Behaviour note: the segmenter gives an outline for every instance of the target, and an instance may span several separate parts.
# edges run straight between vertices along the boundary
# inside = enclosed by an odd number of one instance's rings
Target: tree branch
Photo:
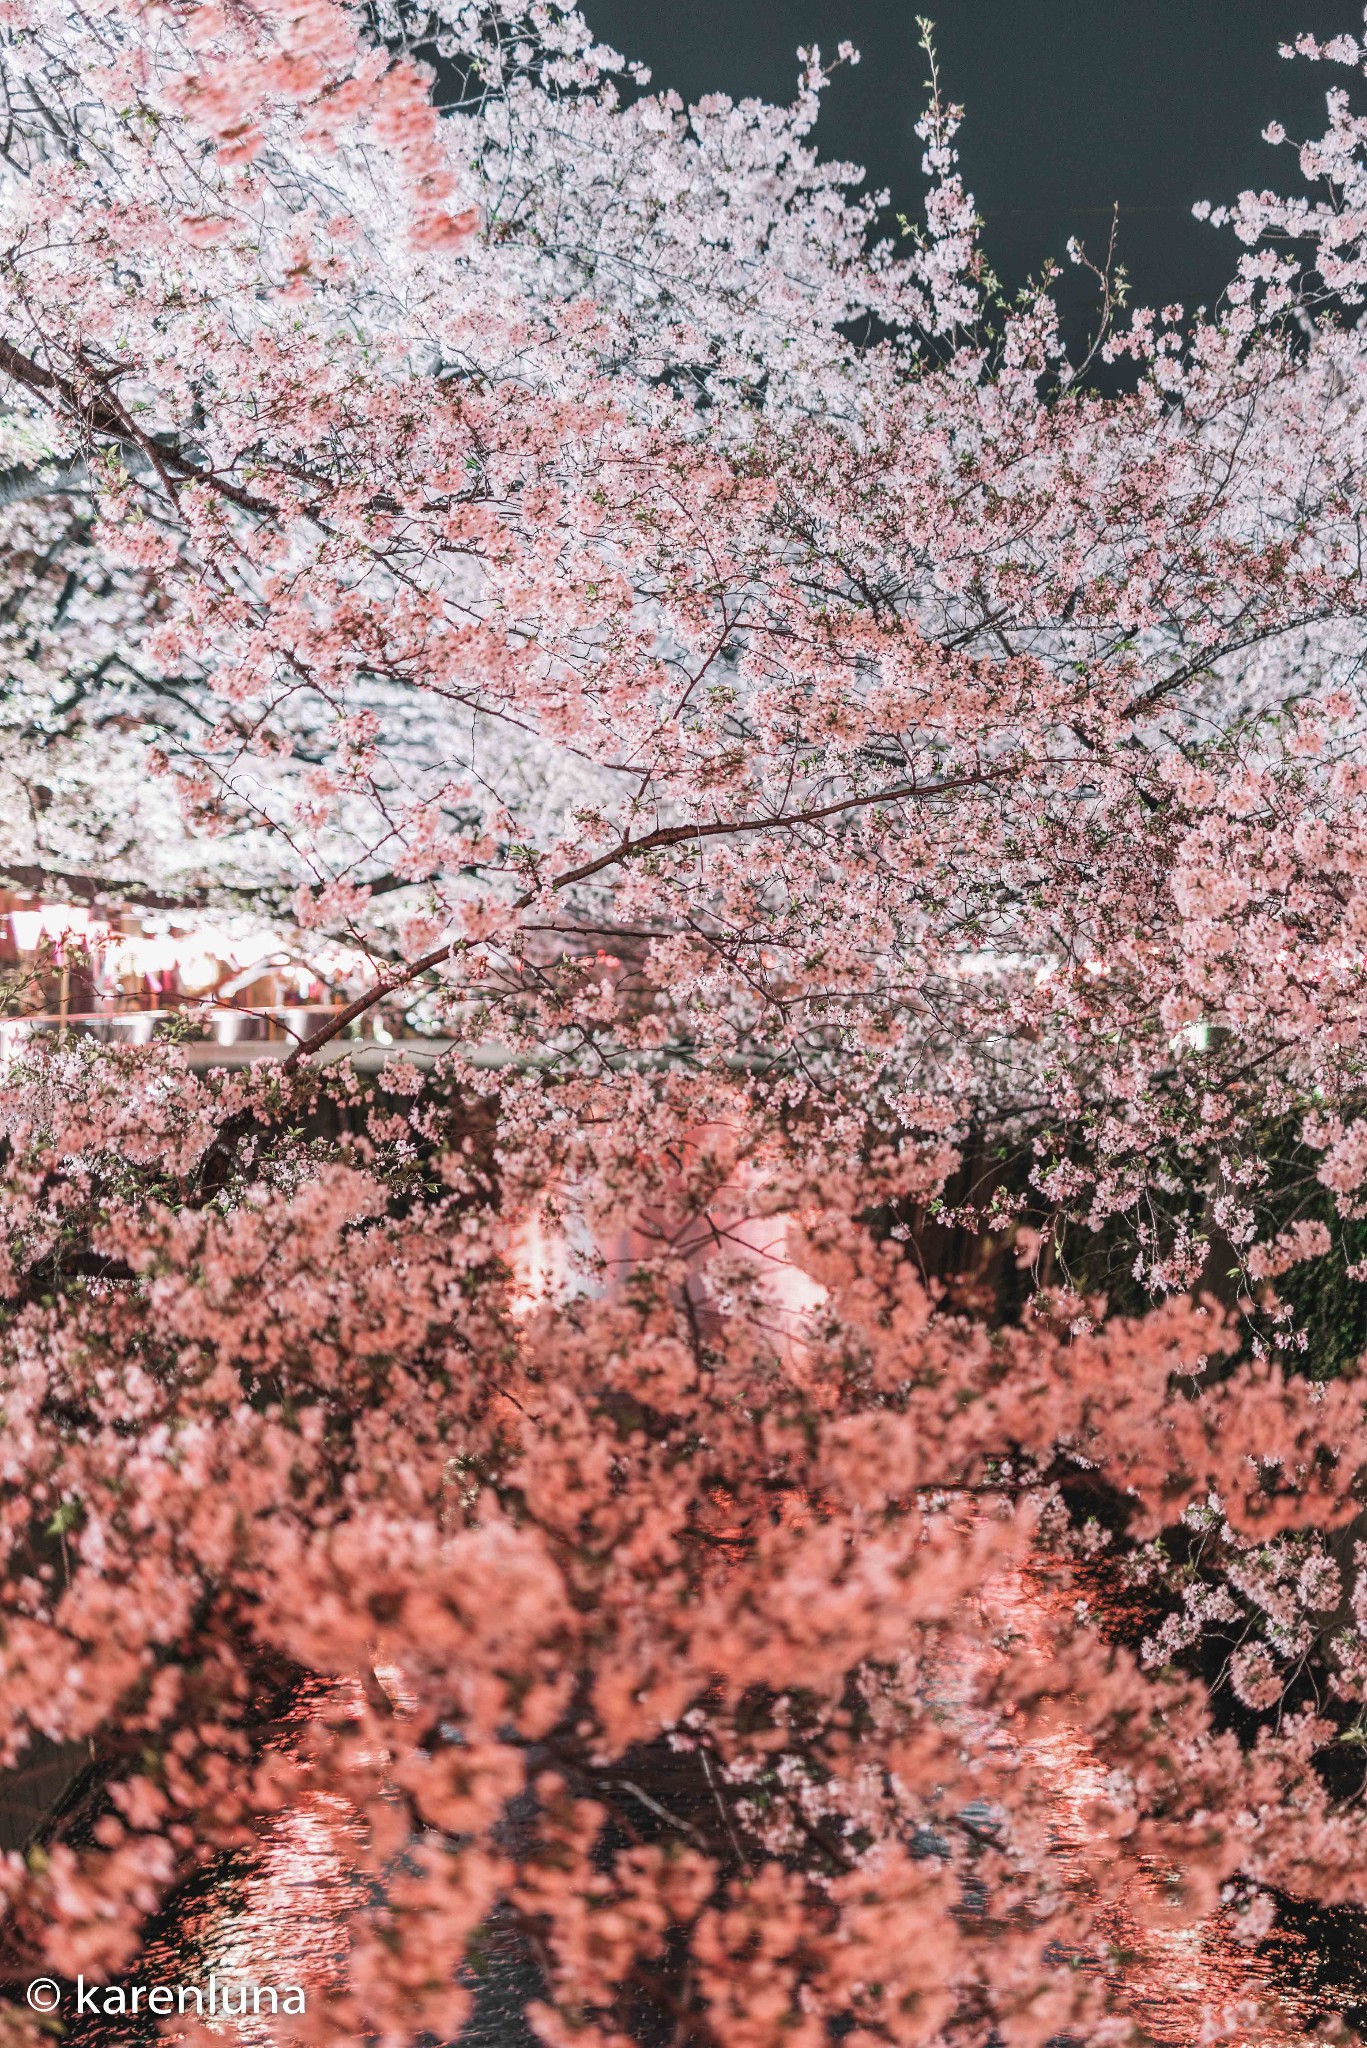
[[[911,798],[926,799],[952,793],[960,789],[993,783],[1018,772],[1014,764],[928,784],[909,782],[862,797],[852,796],[802,811],[763,818],[661,827],[634,840],[628,837],[601,856],[550,879],[550,890],[560,890],[641,854],[693,840],[794,827],[814,823],[843,812]],[[338,1013],[328,1024],[299,1044],[283,1063],[282,1072],[294,1071],[302,1061],[328,1043],[374,1005],[470,946],[467,940],[448,942],[396,973],[384,978]],[[540,892],[533,887],[511,905],[514,914],[529,906]]]
[[[0,372],[78,422],[88,434],[99,435],[137,450],[162,473],[210,487],[241,509],[272,517],[278,511],[274,504],[226,481],[210,469],[195,463],[177,449],[142,432],[117,403],[107,395],[83,396],[75,381],[43,367],[0,335]]]
[[[908,799],[927,799],[999,781],[1019,772],[1017,763],[995,769],[982,770],[934,783],[907,782],[864,796],[848,796],[807,810],[755,819],[726,820],[659,828],[637,839],[624,838],[615,849],[553,879],[550,887],[558,889],[588,878],[612,864],[647,852],[691,840],[731,836],[815,823],[840,813]],[[533,891],[519,902],[519,908],[533,900]]]

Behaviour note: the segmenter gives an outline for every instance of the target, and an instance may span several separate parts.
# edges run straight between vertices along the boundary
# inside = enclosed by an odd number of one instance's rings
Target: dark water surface
[[[348,1917],[360,1901],[349,1854],[362,1825],[347,1803],[318,1794],[307,1794],[265,1822],[256,1848],[227,1855],[199,1883],[176,1896],[146,1949],[136,1974],[142,1984],[191,1985],[227,1987],[232,2017],[219,2012],[205,2024],[233,2048],[275,2048],[288,2022],[273,2022],[269,2010],[237,2016],[241,1985],[303,1990],[309,2007],[345,1975]],[[1312,1988],[1324,1960],[1302,1934],[1283,1937],[1255,1955],[1239,1945],[1219,1917],[1190,1928],[1156,1930],[1145,1924],[1142,1877],[1134,1887],[1134,1914],[1122,1906],[1111,1934],[1126,2004],[1143,2040],[1162,2048],[1295,2048],[1309,2040],[1324,2009]],[[494,1924],[462,2048],[534,2048],[522,2005],[541,1991],[535,1966],[511,1930]],[[1052,1775],[1058,1786],[1057,1850],[1062,1879],[1088,1835],[1087,1811],[1104,1786],[1105,1771],[1084,1740],[1064,1727],[1032,1745],[1032,1762]],[[71,2048],[148,2048],[172,2022],[142,2013],[135,2017],[68,2018]],[[292,1745],[314,1719],[350,1697],[343,1684],[316,1683],[302,1690],[272,1741]],[[1028,1639],[1044,1621],[1043,1593],[1018,1578],[1004,1588],[1003,1609],[1012,1629]],[[1273,2030],[1253,2024],[1252,1997],[1271,1991],[1281,2003],[1285,2021]],[[1212,2032],[1211,2013],[1224,2014]]]

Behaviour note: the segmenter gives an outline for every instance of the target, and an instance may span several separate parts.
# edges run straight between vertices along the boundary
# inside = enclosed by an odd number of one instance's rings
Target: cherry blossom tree
[[[1046,280],[1007,305],[983,262],[931,49],[924,226],[880,241],[883,207],[809,141],[827,70],[812,51],[792,109],[657,97],[570,12],[110,5],[90,14],[19,0],[6,18],[0,374],[5,386],[6,860],[26,877],[273,914],[301,949],[343,940],[371,964],[332,1024],[268,1078],[192,1081],[168,1053],[127,1060],[68,1045],[6,1077],[4,1723],[13,1760],[36,1734],[95,1745],[98,1786],[39,1857],[7,1866],[9,1970],[121,1971],[166,1890],[309,1780],[360,1812],[351,1967],[319,2036],[405,2040],[459,2028],[484,1932],[501,1915],[538,1969],[543,2039],[1022,2041],[1125,2039],[1127,1929],[1217,1910],[1256,1942],[1277,1894],[1359,1903],[1360,1824],[1340,1781],[1360,1739],[1362,1406],[1355,1360],[1330,1377],[1303,1304],[1316,1287],[1360,1285],[1367,1120],[1361,1072],[1364,894],[1359,128],[1344,98],[1301,160],[1324,202],[1245,196],[1228,215],[1248,249],[1216,315],[1104,309],[1091,356],[1069,360]],[[328,1038],[383,1001],[456,1041],[438,1081],[391,1067],[379,1101],[312,1064]],[[1015,1276],[982,1298],[923,1269],[931,1212],[971,1233]],[[306,1754],[261,1749],[262,1704],[310,1672],[336,1686]],[[1150,1610],[1132,1646],[1092,1611],[1089,1574],[1105,1569]],[[526,1232],[577,1242],[563,1286],[526,1285]],[[1060,1742],[1093,1789],[1061,1855]],[[1309,56],[1361,64],[1349,38]]]
[[[231,885],[376,958],[359,998],[441,984],[428,1006],[509,1042],[607,1062],[680,1046],[691,1059],[774,1066],[786,1085],[938,1139],[966,1111],[1062,1110],[1050,1192],[1094,1220],[1132,1210],[1159,1154],[1206,1194],[1236,1248],[1250,1228],[1225,1124],[1250,1072],[1339,1103],[1359,1001],[1354,920],[1357,339],[1325,316],[1304,345],[1285,331],[1296,289],[1276,254],[1249,256],[1218,324],[1138,316],[1101,351],[1138,366],[1130,396],[1101,399],[1066,365],[1047,292],[993,313],[938,85],[924,126],[933,187],[921,240],[868,248],[873,215],[805,143],[824,73],[814,55],[794,110],[620,100],[610,64],[575,17],[395,19],[390,41],[433,39],[465,100],[439,121],[411,59],[370,47],[336,10],[240,19],[202,9],[159,25],[40,17],[13,41],[8,373],[33,490],[82,477],[82,500],[17,497],[20,666],[14,852],[28,875],[101,867],[116,888]],[[1170,1218],[1142,1243],[1149,1279],[1182,1287],[1202,1271],[1204,1234]],[[860,349],[845,334],[860,312],[891,338]],[[166,830],[176,791],[189,827]]]
[[[610,1285],[561,1301],[519,1298],[506,1247],[513,1188],[494,1137],[547,1105],[512,1082],[495,1105],[467,1073],[444,1095],[399,1068],[369,1106],[354,1081],[302,1080],[284,1117],[278,1074],[190,1083],[167,1056],[72,1049],[37,1062],[10,1091],[3,1694],[11,1756],[35,1733],[96,1744],[99,1791],[37,1855],[5,1864],[7,1975],[135,1976],[140,1924],[167,1887],[303,1791],[345,1800],[362,1818],[348,1845],[356,1889],[348,1977],[307,2021],[317,2039],[451,2037],[470,2011],[482,1928],[509,1926],[542,1975],[531,2019],[543,2040],[631,2040],[662,2025],[696,2042],[823,2038],[830,2028],[893,2042],[1122,2038],[1130,1984],[1106,1959],[1132,1929],[1226,1910],[1256,1940],[1273,1892],[1359,1899],[1361,1807],[1337,1801],[1312,1766],[1340,1724],[1306,1704],[1238,1738],[1190,1676],[1140,1667],[1085,1599],[1088,1554],[1213,1519],[1249,1554],[1227,1581],[1302,1631],[1341,1599],[1329,1537],[1353,1518],[1367,1441],[1356,1379],[1319,1387],[1248,1358],[1218,1308],[1179,1302],[1087,1330],[1066,1296],[1040,1297],[1019,1326],[995,1330],[939,1309],[903,1255],[851,1211],[906,1179],[895,1159],[820,1174],[718,1093],[704,1134],[692,1087],[659,1105],[664,1156],[642,1159],[560,1115],[539,1161],[596,1184],[637,1236]],[[308,1672],[333,1685],[298,1752],[256,1741],[263,1704]],[[806,1312],[787,1316],[742,1226],[783,1203]],[[1087,1754],[1085,1824],[1061,1856],[1059,1738]],[[1255,1711],[1281,1698],[1272,1649],[1249,1634],[1231,1681]],[[1340,1656],[1341,1699],[1358,1701],[1367,1660]],[[331,1095],[333,1138],[300,1139]]]

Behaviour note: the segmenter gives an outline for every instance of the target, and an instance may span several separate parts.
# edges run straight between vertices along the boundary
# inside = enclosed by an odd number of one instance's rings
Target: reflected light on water
[[[1138,2042],[1158,2048],[1305,2048],[1323,2038],[1315,2029],[1324,2005],[1296,1983],[1294,1946],[1273,1942],[1258,1950],[1241,1943],[1223,1911],[1182,1926],[1156,1912],[1161,1888],[1151,1864],[1137,1861],[1103,1922],[1114,1960],[1110,1969],[1121,2008],[1139,2028]],[[1049,1787],[1055,1811],[1051,1834],[1063,1882],[1087,1898],[1087,1865],[1096,1863],[1098,1848],[1118,1864],[1125,1855],[1089,1818],[1109,1798],[1109,1771],[1086,1737],[1066,1724],[1020,1745]],[[1046,1586],[1028,1572],[1006,1572],[987,1589],[993,1610],[1011,1632],[1047,1661],[1049,1618],[1070,1595],[1065,1586]],[[1092,1607],[1101,1607],[1094,1582]]]
[[[256,1849],[227,1859],[208,1882],[179,1900],[146,1951],[137,1973],[143,1983],[228,1983],[302,1987],[309,2000],[344,1979],[348,1946],[347,1922],[360,1896],[350,1849],[359,1837],[360,1820],[344,1801],[308,1792],[265,1823]],[[1158,1888],[1138,1865],[1107,1922],[1122,2005],[1139,2028],[1138,2040],[1158,2048],[1297,2048],[1315,2038],[1311,2001],[1297,1993],[1286,1963],[1241,1947],[1221,1914],[1187,1927],[1155,1927],[1144,1903]],[[1087,1817],[1106,1790],[1106,1769],[1084,1738],[1065,1726],[1024,1745],[1058,1800],[1052,1836],[1065,1888],[1101,1839]],[[993,1606],[1016,1635],[1042,1641],[1051,1595],[1021,1573],[993,1586]],[[73,2038],[80,2048],[144,2048],[157,2037],[157,2024],[144,2017],[84,2022]],[[242,2048],[275,2048],[285,2030],[267,2014],[205,2021],[209,2031]],[[359,1687],[317,1685],[298,1700],[281,1740],[299,1735],[313,1718],[359,1698]],[[380,1661],[375,1674],[401,1711],[411,1702],[398,1667]],[[1273,2001],[1285,2017],[1270,2032],[1264,2015]]]
[[[265,1823],[256,1849],[226,1860],[208,1881],[176,1902],[138,1967],[141,1981],[171,1984],[219,1980],[304,1988],[309,2000],[344,1979],[348,1949],[348,1919],[360,1900],[351,1847],[359,1838],[360,1819],[343,1801],[307,1793]],[[1188,1926],[1157,1925],[1158,1884],[1152,1872],[1137,1862],[1103,1923],[1113,1958],[1109,1966],[1121,2004],[1135,2027],[1134,2048],[1301,2048],[1315,2039],[1316,2002],[1296,1984],[1294,1946],[1246,1948],[1221,1912]],[[1050,1834],[1062,1888],[1086,1898],[1086,1869],[1107,1841],[1089,1817],[1108,1792],[1106,1767],[1084,1736],[1065,1725],[1020,1746],[1047,1784],[1053,1812]],[[790,1364],[802,1369],[802,1318],[824,1299],[824,1291],[795,1267],[788,1253],[789,1217],[780,1214],[729,1228],[729,1238],[757,1258],[765,1275],[764,1294]],[[529,1313],[567,1287],[567,1248],[535,1218],[510,1235],[515,1311]],[[1069,1592],[1020,1570],[996,1579],[987,1594],[1000,1625],[1046,1655],[1051,1616]],[[360,1699],[360,1687],[336,1681],[303,1691],[277,1740],[292,1745],[312,1721]],[[155,2021],[104,2020],[73,2033],[73,2048],[144,2048],[158,2036]],[[213,2021],[213,2032],[243,2048],[275,2048],[288,2023],[250,2015]],[[399,1668],[378,1660],[374,1676],[400,1713],[414,1704]],[[942,1704],[969,1678],[966,1663],[949,1682]]]
[[[232,1983],[303,1987],[309,1999],[344,1979],[348,1944],[347,1921],[359,1898],[350,1850],[360,1832],[357,1816],[343,1801],[308,1792],[266,1823],[256,1850],[227,1860],[209,1883],[180,1901],[137,1972],[143,1982],[207,1982],[211,1973]],[[1287,1957],[1247,1950],[1220,1913],[1191,1926],[1157,1926],[1147,1906],[1157,1897],[1157,1884],[1138,1864],[1105,1922],[1121,2004],[1138,2029],[1137,2040],[1157,2048],[1296,2048],[1315,2039],[1313,2003],[1297,1991]],[[1085,1738],[1065,1725],[1023,1745],[1057,1800],[1051,1833],[1062,1882],[1085,1892],[1084,1866],[1102,1838],[1088,1818],[1107,1791],[1107,1770]],[[992,1607],[1014,1634],[1043,1647],[1051,1604],[1062,1595],[1021,1572],[1004,1576],[992,1588]],[[210,2031],[242,2048],[275,2048],[283,2033],[268,2015],[214,2019]],[[299,1699],[281,1740],[301,1733],[310,1720],[359,1698],[359,1687],[318,1685]],[[105,2020],[75,2036],[83,2048],[145,2048],[156,2032],[148,2023]],[[412,1703],[399,1668],[380,1660],[375,1674],[401,1712]],[[1271,2005],[1283,2016],[1270,2029],[1266,2014]]]
[[[212,1974],[238,2002],[240,1985],[274,1987],[283,2005],[286,1987],[301,1987],[311,2009],[316,1995],[343,1981],[348,1950],[348,1919],[358,1902],[358,1885],[349,1846],[359,1840],[362,1823],[346,1801],[308,1791],[263,1823],[259,1842],[252,1850],[229,1857],[204,1881],[176,1899],[163,1925],[148,1942],[135,1975],[144,1984],[207,1986]],[[315,1684],[302,1690],[271,1747],[290,1746],[323,1711],[331,1713],[361,1697],[358,1686]],[[158,2037],[158,2023],[143,2016],[82,2022],[72,2038],[84,2048],[143,2048]],[[283,2034],[267,2013],[203,2019],[203,2028],[240,2048],[274,2048]]]

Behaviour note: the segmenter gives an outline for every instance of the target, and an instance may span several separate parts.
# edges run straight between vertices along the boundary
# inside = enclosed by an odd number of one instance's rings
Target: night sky
[[[944,91],[967,110],[959,141],[965,178],[987,222],[987,253],[1002,279],[1016,286],[1075,234],[1096,254],[1105,252],[1113,201],[1120,204],[1119,254],[1141,303],[1211,302],[1234,269],[1239,247],[1232,236],[1190,218],[1194,200],[1222,201],[1248,186],[1301,190],[1294,154],[1263,143],[1260,130],[1275,117],[1298,139],[1322,133],[1324,94],[1329,85],[1355,85],[1344,67],[1280,59],[1277,44],[1307,29],[1320,37],[1363,30],[1362,0],[937,0],[585,0],[589,22],[599,37],[652,66],[654,86],[673,86],[687,101],[714,90],[784,101],[791,97],[798,45],[815,41],[830,53],[846,37],[862,51],[861,65],[836,75],[816,134],[823,155],[862,162],[873,185],[891,187],[894,205],[912,212],[922,187],[919,143],[913,132],[927,67],[917,44],[916,14],[933,16]],[[1076,318],[1088,288],[1074,271],[1062,291]],[[1367,106],[1367,79],[1357,76],[1355,99]]]

